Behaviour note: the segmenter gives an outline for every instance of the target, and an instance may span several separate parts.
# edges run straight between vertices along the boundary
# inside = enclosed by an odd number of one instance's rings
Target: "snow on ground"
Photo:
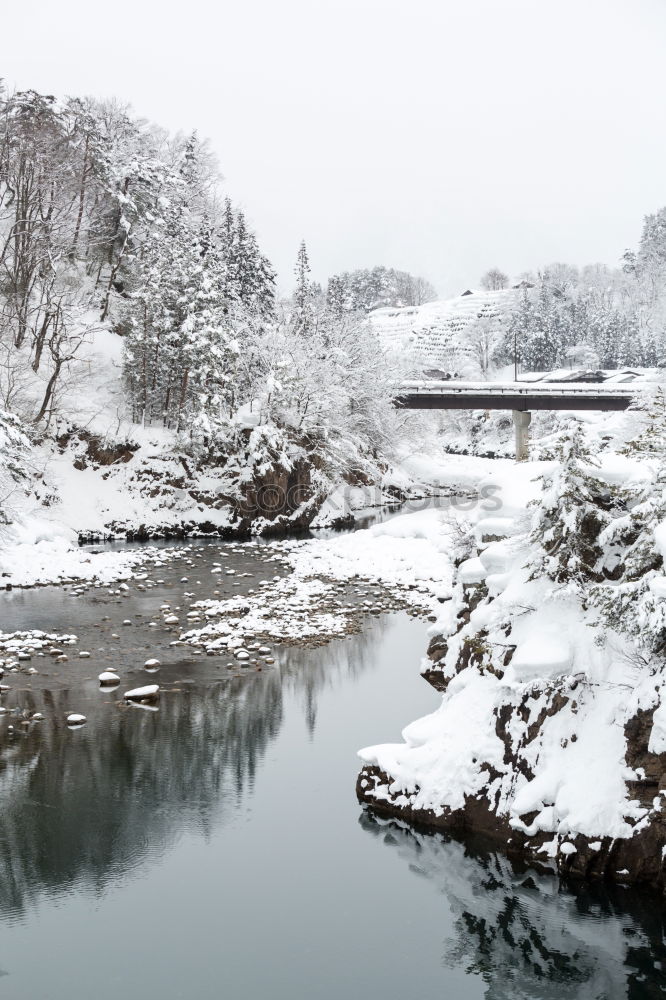
[[[259,593],[220,601],[201,601],[192,606],[208,619],[207,625],[184,631],[178,641],[215,650],[225,647],[232,651],[242,648],[245,635],[264,636],[283,642],[310,641],[318,642],[346,634],[355,627],[355,616],[387,610],[391,607],[410,607],[422,613],[433,613],[439,601],[450,597],[454,554],[459,535],[458,518],[446,511],[426,510],[419,513],[400,515],[382,524],[324,541],[276,542],[266,548],[276,561],[287,562],[292,574],[279,580],[261,581]]]
[[[54,498],[48,508],[35,510],[41,521],[51,522],[54,531],[66,530],[75,541],[80,533],[104,536],[111,526],[162,530],[205,520],[221,528],[229,524],[232,512],[229,506],[204,505],[193,500],[190,490],[173,485],[183,481],[186,471],[177,456],[173,431],[132,425],[126,427],[121,437],[109,436],[109,448],[118,447],[118,441],[127,446],[127,453],[109,465],[96,465],[87,457],[85,440],[72,439],[62,451],[52,450],[45,457],[48,487]],[[196,486],[201,490],[212,488],[224,493],[223,479],[210,477],[199,477]]]
[[[125,428],[122,438],[129,450],[110,466],[93,466],[87,459],[86,442],[75,437],[60,450],[45,447],[34,461],[45,468],[44,481],[37,486],[42,503],[35,500],[23,508],[23,517],[9,528],[0,545],[0,580],[18,587],[74,579],[107,581],[126,578],[137,556],[113,552],[94,556],[76,543],[80,532],[103,537],[110,524],[157,531],[205,521],[220,529],[230,526],[234,511],[222,502],[217,507],[193,501],[189,490],[167,487],[165,481],[177,481],[185,472],[173,451],[172,432],[135,425]],[[498,462],[478,457],[416,454],[406,457],[386,475],[379,488],[341,485],[328,500],[312,526],[319,527],[348,514],[394,501],[392,490],[398,488],[413,496],[428,495],[441,490],[457,494],[471,494],[486,480]],[[199,476],[198,487],[224,496],[225,482],[218,476]],[[118,440],[110,437],[109,448]]]
[[[83,547],[73,546],[65,536],[40,538],[20,533],[13,544],[5,548],[0,555],[0,586],[27,587],[38,585],[77,582],[86,582],[101,586],[138,577],[138,570],[147,566],[154,569],[179,556],[181,550],[177,548],[160,549],[151,545],[129,551],[96,551]]]

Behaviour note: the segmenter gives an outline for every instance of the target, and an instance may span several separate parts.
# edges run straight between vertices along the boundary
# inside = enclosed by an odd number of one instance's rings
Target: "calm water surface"
[[[639,998],[663,995],[666,963],[661,910],[654,900],[629,893],[565,889],[549,877],[516,869],[481,845],[462,843],[373,820],[360,811],[354,795],[358,747],[399,737],[401,726],[436,707],[439,697],[417,675],[425,644],[425,625],[400,613],[369,620],[365,633],[316,649],[281,650],[274,667],[261,671],[228,669],[223,658],[187,658],[147,625],[165,596],[172,604],[210,595],[214,585],[237,593],[280,571],[263,563],[262,546],[197,548],[185,583],[182,563],[160,571],[165,584],[147,593],[118,597],[94,590],[77,599],[58,587],[0,595],[0,628],[37,627],[74,631],[93,657],[57,667],[46,661],[32,681],[14,674],[4,704],[42,710],[46,720],[12,736],[15,717],[0,718],[0,1000],[231,998],[285,1000],[487,998]],[[164,661],[158,679],[165,689],[158,712],[123,707],[117,694],[100,693],[95,676],[110,662],[135,683],[149,681],[140,665],[149,654]],[[254,576],[211,584],[210,563],[225,551],[225,564]],[[68,710],[85,711],[89,725],[70,732],[61,721]]]

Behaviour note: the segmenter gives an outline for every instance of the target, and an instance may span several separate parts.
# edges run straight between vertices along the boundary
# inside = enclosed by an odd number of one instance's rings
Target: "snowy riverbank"
[[[359,752],[364,765],[358,784],[359,799],[378,812],[443,828],[482,830],[501,840],[509,851],[524,852],[565,872],[663,885],[666,826],[662,819],[666,782],[666,728],[663,723],[664,665],[661,636],[666,614],[663,535],[665,519],[661,454],[646,444],[664,424],[663,412],[652,418],[628,447],[620,440],[597,460],[580,451],[584,437],[580,427],[569,434],[559,459],[499,470],[487,479],[498,487],[502,510],[474,512],[473,543],[457,562],[452,597],[440,610],[422,672],[444,697],[436,712],[405,727],[402,743],[369,747]],[[634,414],[624,420],[627,434],[636,430]]]
[[[265,576],[241,593],[223,595],[209,589],[230,572],[222,555],[213,561],[209,579],[181,605],[165,604],[155,619],[169,634],[169,646],[226,657],[236,668],[248,642],[315,646],[360,630],[367,617],[402,608],[430,621],[430,645],[421,672],[443,696],[439,709],[403,730],[404,742],[365,748],[358,797],[375,811],[434,826],[486,831],[506,847],[565,872],[663,884],[661,849],[666,846],[666,828],[661,818],[666,769],[666,732],[661,707],[663,659],[653,641],[663,614],[663,525],[661,460],[647,416],[632,414],[577,425],[545,446],[553,457],[524,464],[459,456],[436,467],[438,486],[470,491],[469,500],[399,515],[370,528],[324,539],[277,541],[248,548],[260,552]],[[6,579],[16,586],[74,578],[102,587],[121,580],[139,588],[153,586],[161,567],[181,553],[181,547],[96,552],[71,546],[62,538],[34,543],[27,537],[19,541]],[[629,607],[643,614],[644,629],[631,631],[630,610],[610,620],[605,605],[635,585],[622,576],[637,547],[651,553],[639,577],[642,589],[629,592]],[[598,461],[583,450],[588,442],[601,454]]]

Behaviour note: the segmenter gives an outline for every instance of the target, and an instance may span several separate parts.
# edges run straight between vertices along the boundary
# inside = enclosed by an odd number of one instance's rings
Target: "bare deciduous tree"
[[[507,275],[499,269],[495,267],[488,270],[481,278],[481,287],[488,291],[496,291],[501,290],[507,287],[509,283],[509,279]]]

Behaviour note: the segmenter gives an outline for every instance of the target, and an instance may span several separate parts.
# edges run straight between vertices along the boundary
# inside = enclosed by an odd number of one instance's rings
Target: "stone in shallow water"
[[[124,693],[125,700],[132,701],[147,701],[156,700],[159,695],[159,685],[155,684],[132,689]]]
[[[83,715],[78,713],[70,713],[67,717],[67,725],[71,728],[75,728],[83,725],[87,722],[87,718]]]
[[[101,685],[106,686],[114,686],[120,682],[120,679],[118,675],[112,671],[104,671],[99,675],[98,679]]]

